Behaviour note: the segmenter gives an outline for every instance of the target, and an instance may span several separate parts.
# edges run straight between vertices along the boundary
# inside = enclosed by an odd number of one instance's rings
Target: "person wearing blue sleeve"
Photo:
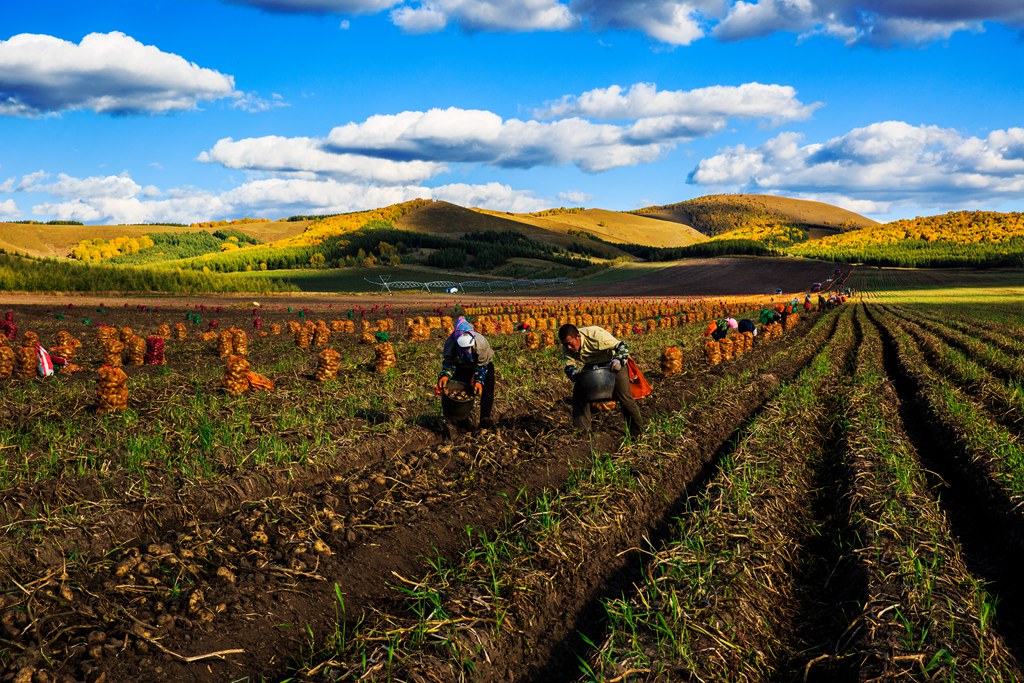
[[[457,319],[452,333],[445,341],[443,346],[441,371],[437,380],[436,388],[439,393],[443,391],[450,380],[460,381],[472,387],[473,393],[480,398],[480,428],[493,428],[494,424],[492,416],[495,385],[495,374],[493,362],[494,352],[486,338],[477,332],[463,315]],[[448,429],[450,436],[457,432],[454,426],[449,424]],[[468,423],[459,426],[469,427]]]

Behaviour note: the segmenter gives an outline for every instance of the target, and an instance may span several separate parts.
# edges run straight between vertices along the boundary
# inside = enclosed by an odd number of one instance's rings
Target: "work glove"
[[[441,394],[448,383],[449,379],[446,375],[441,375],[438,379],[435,387],[435,391],[437,394]]]
[[[613,359],[610,364],[610,369],[614,372],[619,372],[622,368],[622,362],[618,359]]]
[[[480,396],[483,392],[483,384],[479,382],[474,382],[473,387],[473,392],[475,396]]]
[[[564,367],[564,371],[568,379],[572,381],[576,381],[578,372],[578,368],[572,365],[568,365]]]

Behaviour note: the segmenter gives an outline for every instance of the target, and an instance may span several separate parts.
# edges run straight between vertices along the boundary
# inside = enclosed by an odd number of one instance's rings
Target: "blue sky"
[[[769,193],[830,202],[881,220],[965,209],[1024,210],[1024,5],[1017,0],[429,0],[118,0],[96,3],[55,0],[47,3],[5,3],[0,12],[0,219],[77,220],[92,224],[169,222],[355,211],[422,196],[512,212],[572,205],[627,210],[721,192]]]

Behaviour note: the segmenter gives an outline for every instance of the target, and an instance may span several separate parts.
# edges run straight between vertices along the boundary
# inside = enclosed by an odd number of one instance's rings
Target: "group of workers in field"
[[[645,424],[634,396],[629,375],[625,370],[630,360],[630,350],[627,343],[616,338],[601,326],[578,327],[566,323],[559,328],[558,337],[563,349],[564,371],[569,380],[575,382],[581,375],[581,367],[607,366],[615,375],[612,397],[624,416],[627,434],[635,437],[643,431]],[[494,428],[493,409],[495,385],[494,352],[486,338],[474,329],[464,316],[460,316],[443,344],[441,367],[435,388],[438,394],[443,393],[450,381],[457,381],[471,388],[473,395],[480,398],[479,428]],[[724,317],[711,321],[703,334],[717,341],[726,337],[731,329],[739,333],[751,332],[757,342],[758,327],[778,322],[783,323],[788,316],[800,311],[809,312],[815,308],[809,292],[801,302],[798,297],[774,307],[762,306],[757,319]],[[592,401],[576,385],[572,399],[572,420],[574,427],[585,432],[590,432],[592,420]],[[846,300],[844,293],[832,293],[827,297],[818,293],[817,311],[830,309]],[[450,437],[456,436],[460,429],[472,428],[468,420],[454,422],[445,418],[445,427]]]
[[[635,437],[642,432],[645,424],[633,395],[626,366],[630,361],[630,349],[626,343],[617,339],[601,326],[577,327],[567,323],[558,330],[558,337],[563,349],[565,375],[574,383],[582,372],[579,366],[606,365],[615,376],[612,398],[618,405],[625,419],[627,433]],[[480,399],[480,418],[479,425],[481,429],[494,427],[493,410],[495,379],[493,358],[494,352],[486,338],[474,329],[464,316],[459,316],[452,332],[446,339],[442,349],[441,369],[435,387],[438,394],[443,393],[450,381],[458,381],[472,387],[472,393]],[[592,420],[591,401],[576,386],[572,400],[572,421],[575,428],[590,432]],[[468,420],[454,422],[445,418],[445,428],[449,437],[457,436],[459,430],[472,427]]]

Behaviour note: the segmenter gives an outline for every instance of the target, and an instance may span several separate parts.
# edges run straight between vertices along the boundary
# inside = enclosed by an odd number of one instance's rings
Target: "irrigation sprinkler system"
[[[560,286],[573,286],[573,279],[563,277],[557,278],[522,280],[497,280],[487,281],[473,280],[457,282],[452,280],[437,280],[424,282],[401,280],[391,280],[389,276],[380,275],[378,281],[365,279],[370,283],[380,287],[380,293],[392,294],[396,291],[415,290],[420,290],[428,292],[456,293],[466,291],[511,291],[515,292],[519,290]]]

